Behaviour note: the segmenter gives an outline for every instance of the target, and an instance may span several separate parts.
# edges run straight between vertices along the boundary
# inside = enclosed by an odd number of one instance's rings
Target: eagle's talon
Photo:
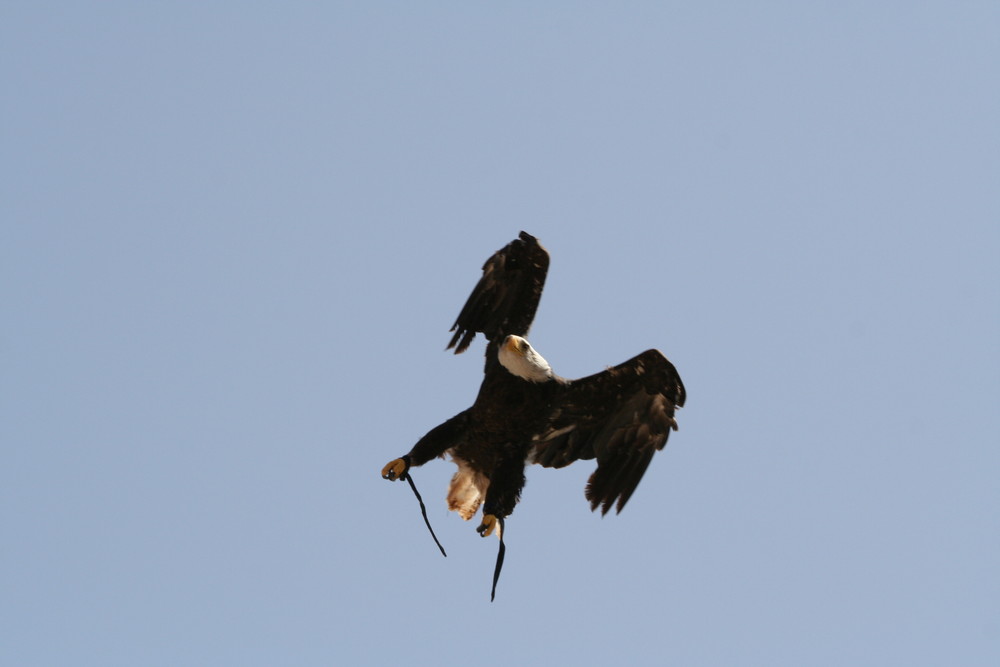
[[[476,529],[481,537],[486,537],[492,534],[497,524],[497,516],[490,514],[484,514],[483,517],[482,522]]]
[[[406,474],[410,466],[407,457],[394,459],[384,466],[381,472],[382,478],[392,481],[403,478]]]

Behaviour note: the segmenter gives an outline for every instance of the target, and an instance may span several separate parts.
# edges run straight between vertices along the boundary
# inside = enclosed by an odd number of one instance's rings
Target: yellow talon
[[[381,472],[382,477],[387,480],[394,481],[403,477],[407,471],[409,466],[403,458],[397,458],[385,465]]]
[[[489,514],[484,514],[483,516],[482,523],[478,526],[476,530],[482,537],[486,537],[492,534],[497,524],[497,519],[495,515]]]

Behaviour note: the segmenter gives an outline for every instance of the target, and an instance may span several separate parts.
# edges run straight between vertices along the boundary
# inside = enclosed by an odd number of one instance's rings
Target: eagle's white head
[[[509,334],[500,345],[498,355],[500,363],[515,376],[531,382],[543,382],[552,379],[553,375],[550,365],[541,355],[537,353],[527,340],[519,336]]]

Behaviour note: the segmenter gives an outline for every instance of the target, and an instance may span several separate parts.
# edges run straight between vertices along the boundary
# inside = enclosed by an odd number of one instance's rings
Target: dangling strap
[[[443,547],[436,536],[432,528],[428,518],[426,508],[420,495],[416,488],[411,475],[408,470],[403,475],[409,483],[409,484],[419,503],[423,518],[435,542],[445,558],[447,555]]]
[[[493,580],[493,584],[491,594],[491,602],[494,601],[497,584],[502,568],[505,552],[504,538],[505,530],[504,520],[501,516],[497,518],[499,526],[499,546],[498,553]]]

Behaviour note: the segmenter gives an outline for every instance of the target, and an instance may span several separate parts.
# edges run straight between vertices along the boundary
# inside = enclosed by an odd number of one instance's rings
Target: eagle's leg
[[[408,454],[391,461],[383,467],[381,474],[383,478],[392,481],[405,479],[411,466],[420,466],[437,457],[442,455],[460,439],[464,431],[468,411],[464,411],[436,427],[422,437],[413,447]]]
[[[502,537],[503,519],[511,514],[519,500],[521,491],[525,483],[524,466],[524,459],[511,457],[499,463],[492,473],[483,508],[483,520],[477,528],[477,532],[484,537],[491,535],[499,523],[498,537]]]

